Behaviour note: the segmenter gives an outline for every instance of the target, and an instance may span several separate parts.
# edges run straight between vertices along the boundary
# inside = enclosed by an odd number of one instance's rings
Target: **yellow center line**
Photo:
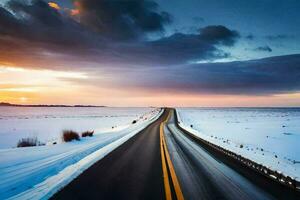
[[[161,152],[162,156],[163,170],[164,182],[166,195],[166,199],[172,199],[171,194],[169,182],[166,165],[166,161],[164,160],[166,156],[167,163],[170,171],[171,177],[175,191],[177,199],[180,200],[184,200],[184,199],[180,185],[174,169],[174,167],[170,158],[164,136],[164,129],[163,129],[165,124],[169,119],[171,115],[171,112],[169,112],[167,119],[161,123],[160,128]],[[167,178],[164,177],[167,176]],[[165,151],[165,156],[164,154]],[[164,168],[165,165],[165,170]],[[164,153],[163,151],[164,149]]]
[[[166,162],[163,148],[162,133],[163,127],[163,123],[161,123],[160,126],[160,140],[161,154],[162,164],[163,172],[164,186],[165,190],[166,200],[170,200],[172,199],[171,195],[171,191],[170,187],[168,174],[167,171]]]

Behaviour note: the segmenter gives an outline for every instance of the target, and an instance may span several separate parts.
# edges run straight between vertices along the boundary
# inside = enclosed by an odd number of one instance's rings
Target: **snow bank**
[[[133,124],[130,122],[124,129],[103,133],[98,132],[95,136],[87,138],[82,138],[81,141],[76,141],[69,143],[63,143],[55,145],[22,148],[0,149],[0,199],[46,199],[52,196],[52,195],[71,181],[86,169],[133,136],[159,117],[162,111],[159,109],[155,109],[141,115],[137,118],[137,123]]]
[[[179,108],[177,111],[181,127],[198,136],[210,142],[236,153],[257,163],[262,164],[273,170],[280,172],[299,181],[300,175],[300,109],[296,108],[221,108],[216,109],[210,108]]]

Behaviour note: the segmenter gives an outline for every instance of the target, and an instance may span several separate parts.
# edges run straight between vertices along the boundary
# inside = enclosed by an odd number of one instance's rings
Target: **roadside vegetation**
[[[18,141],[17,146],[18,148],[22,147],[26,147],[41,146],[45,145],[45,144],[39,141],[37,137],[26,137],[28,138],[23,138]],[[63,130],[62,133],[62,141],[65,142],[70,142],[74,140],[79,141],[80,139],[80,133],[79,135],[76,131],[70,130]],[[94,131],[85,131],[81,133],[81,137],[91,137],[94,135]],[[57,142],[53,142],[52,144],[57,144]]]
[[[82,133],[81,136],[84,137],[92,137],[94,133],[94,131],[86,131]]]
[[[42,143],[36,138],[38,137],[31,137],[33,138],[27,137],[29,138],[23,138],[18,141],[17,146],[18,148],[23,147],[28,147],[39,146],[46,145]]]
[[[64,130],[62,134],[62,138],[64,142],[69,142],[73,140],[75,140],[79,141],[80,139],[80,137],[78,133],[74,131],[70,130]]]
[[[95,136],[94,135],[94,131],[85,131],[81,133],[81,134],[75,131],[71,130],[63,130],[61,136],[63,142],[70,142],[75,140],[76,141],[80,141],[80,138],[89,137]],[[37,137],[31,137],[33,138],[27,137],[29,138],[23,138],[18,141],[17,146],[18,147],[28,147],[45,145],[38,140]],[[131,122],[133,124],[135,124],[139,121],[137,120],[136,119]],[[51,144],[55,145],[58,143],[55,141]],[[112,126],[112,129],[116,128],[114,127],[116,126]],[[143,118],[142,116],[141,118]],[[145,119],[147,119],[146,117]]]

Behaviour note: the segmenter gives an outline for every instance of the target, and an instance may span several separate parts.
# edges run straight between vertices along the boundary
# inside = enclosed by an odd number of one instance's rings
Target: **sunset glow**
[[[71,95],[75,95],[79,90],[80,86],[78,84],[77,86],[72,84],[72,80],[82,80],[87,78],[86,74],[79,72],[51,71],[53,70],[42,70],[28,69],[12,67],[0,67],[0,102],[5,102],[7,101],[15,103],[28,103],[26,104],[49,102],[54,101],[58,96]],[[62,100],[57,100],[58,103]]]
[[[297,106],[299,102],[300,93],[265,96],[260,96],[230,95],[188,94],[176,92],[146,90],[136,88],[126,89],[121,86],[116,86],[109,88],[104,84],[103,86],[99,85],[90,84],[89,81],[93,77],[92,73],[75,72],[46,70],[28,69],[12,67],[2,67],[0,69],[0,102],[6,102],[30,104],[41,104],[45,103],[54,104],[75,104],[78,102],[82,102],[86,104],[91,104],[115,106],[203,106],[207,107],[214,106],[220,107],[225,106],[268,106],[271,100],[274,106],[284,106],[287,104],[291,106]]]
[[[74,16],[79,15],[80,11],[77,9],[72,9],[71,11],[71,15]]]
[[[180,3],[172,5],[159,0],[155,5],[134,1],[127,6],[119,1],[105,2],[100,3],[94,0],[58,1],[50,1],[42,0],[23,2],[7,0],[1,4],[5,5],[1,11],[3,16],[0,21],[0,102],[6,102],[32,104],[89,104],[119,106],[300,106],[300,79],[299,75],[300,55],[300,29],[295,26],[298,18],[292,18],[288,13],[298,16],[298,10],[287,5],[288,12],[280,12],[283,7],[275,5],[273,9],[264,12],[250,10],[246,3],[236,3],[241,12],[235,12],[235,7],[225,5],[222,10],[213,3],[194,5],[191,1],[182,7]],[[283,22],[277,24],[273,24],[273,16],[282,13],[279,17]],[[254,21],[245,27],[244,19],[250,18]],[[194,7],[203,7],[203,16],[199,16],[199,12]],[[212,15],[211,9],[216,10],[218,15]],[[252,3],[259,8],[260,2]],[[191,13],[190,18],[182,13]],[[225,14],[230,12],[232,16]],[[265,16],[261,19],[260,14]]]

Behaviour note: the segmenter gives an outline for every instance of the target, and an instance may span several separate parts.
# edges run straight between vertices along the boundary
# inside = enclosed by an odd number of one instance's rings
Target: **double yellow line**
[[[171,161],[167,146],[165,141],[164,132],[164,126],[165,124],[169,119],[171,115],[171,111],[169,111],[167,119],[160,124],[160,139],[161,155],[163,172],[164,186],[165,190],[166,200],[172,200],[172,197],[170,183],[169,179],[168,170],[168,168],[170,173],[173,186],[175,191],[176,197],[179,200],[184,200],[184,198],[179,184],[178,179],[175,172],[174,167]]]

